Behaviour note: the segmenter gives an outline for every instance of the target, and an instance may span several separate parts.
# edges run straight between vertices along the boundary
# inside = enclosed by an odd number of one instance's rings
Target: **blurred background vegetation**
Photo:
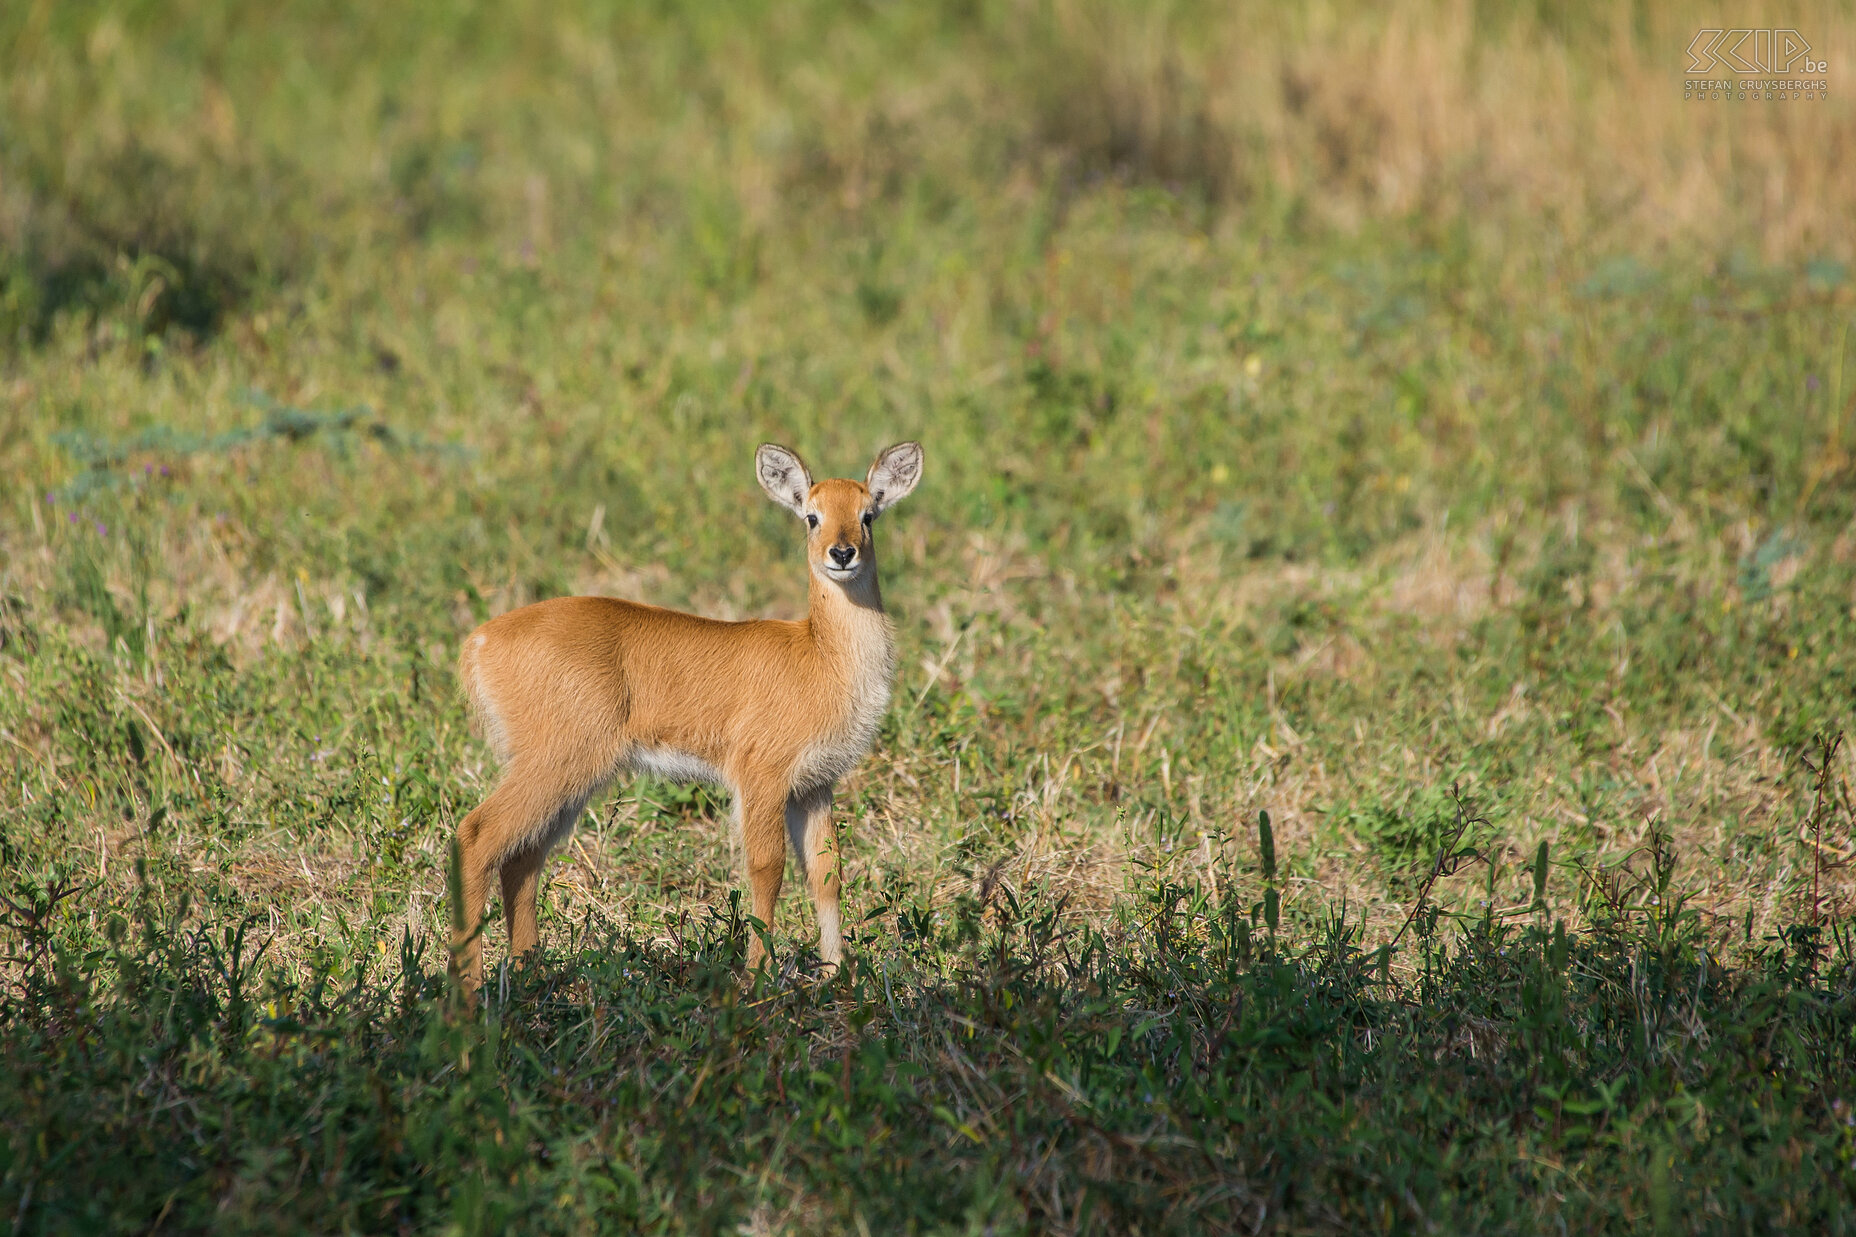
[[[1285,924],[1307,932],[1344,906],[1374,944],[1395,932],[1454,817],[1453,781],[1480,805],[1485,872],[1436,889],[1443,906],[1528,905],[1538,843],[1561,864],[1545,898],[1579,932],[1598,888],[1679,850],[1674,877],[1715,949],[1843,911],[1851,886],[1848,796],[1825,807],[1809,754],[1849,722],[1856,681],[1856,174],[1856,9],[1734,9],[1732,23],[1797,28],[1830,66],[1828,99],[1685,101],[1686,47],[1716,15],[1667,3],[1128,4],[1113,0],[651,4],[14,3],[0,6],[0,833],[9,888],[77,949],[138,901],[267,925],[271,964],[309,974],[437,931],[448,833],[495,775],[465,725],[450,669],[459,637],[489,614],[560,592],[605,591],[728,617],[797,615],[805,601],[796,530],[752,485],[753,445],[787,441],[822,475],[859,475],[884,443],[922,438],[927,480],[878,532],[904,665],[880,747],[843,793],[852,904],[871,956],[901,939],[881,908],[947,909],[999,885],[1062,900],[1067,923],[1104,925],[1151,874],[1260,898],[1255,811],[1275,814]],[[648,939],[725,898],[734,869],[711,797],[647,783],[619,789],[550,868],[543,937],[559,947],[593,914]],[[811,912],[789,892],[780,932],[799,943]]]

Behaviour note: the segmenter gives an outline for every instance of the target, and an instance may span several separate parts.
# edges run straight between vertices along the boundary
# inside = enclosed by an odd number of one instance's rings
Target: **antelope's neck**
[[[879,715],[886,702],[894,665],[893,628],[883,608],[874,562],[869,571],[849,588],[821,579],[815,572],[811,577],[808,623],[813,645],[827,670],[848,690],[855,712],[874,708]]]

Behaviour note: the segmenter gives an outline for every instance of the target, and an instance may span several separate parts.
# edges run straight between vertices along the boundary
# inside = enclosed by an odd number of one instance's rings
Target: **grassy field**
[[[1708,15],[1659,4],[1253,6],[1089,0],[697,5],[19,2],[0,6],[0,1211],[15,1232],[1846,1232],[1856,1225],[1856,816],[1848,745],[1856,688],[1856,11],[1734,11],[1734,22],[1798,28],[1830,65],[1831,97],[1728,104],[1682,100],[1683,52]],[[753,483],[754,444],[788,442],[822,475],[861,475],[876,448],[912,436],[926,444],[926,480],[877,530],[903,667],[876,750],[840,790],[852,967],[813,983],[810,906],[789,880],[772,982],[744,985],[736,861],[714,796],[650,780],[614,786],[547,869],[539,964],[493,976],[482,1011],[465,1015],[445,985],[447,846],[496,773],[467,724],[452,669],[460,638],[488,615],[559,593],[607,592],[728,617],[799,615],[806,597],[798,529]]]

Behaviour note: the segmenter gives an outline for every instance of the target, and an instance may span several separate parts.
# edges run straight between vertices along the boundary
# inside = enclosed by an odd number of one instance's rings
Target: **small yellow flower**
[[[1263,368],[1261,357],[1253,354],[1244,361],[1244,371],[1247,377],[1254,379],[1260,376]]]
[[[1229,479],[1229,471],[1226,465],[1221,462],[1213,465],[1210,471],[1210,479],[1217,484],[1221,484]]]

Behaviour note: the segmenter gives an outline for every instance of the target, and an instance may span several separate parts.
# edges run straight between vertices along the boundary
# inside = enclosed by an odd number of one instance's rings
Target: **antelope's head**
[[[814,484],[805,465],[792,450],[773,444],[763,444],[756,453],[757,478],[768,496],[804,520],[807,527],[808,562],[814,574],[841,586],[852,584],[867,571],[874,572],[872,526],[884,509],[913,490],[921,475],[923,452],[919,443],[905,442],[883,450],[869,469],[865,482],[834,477]]]

